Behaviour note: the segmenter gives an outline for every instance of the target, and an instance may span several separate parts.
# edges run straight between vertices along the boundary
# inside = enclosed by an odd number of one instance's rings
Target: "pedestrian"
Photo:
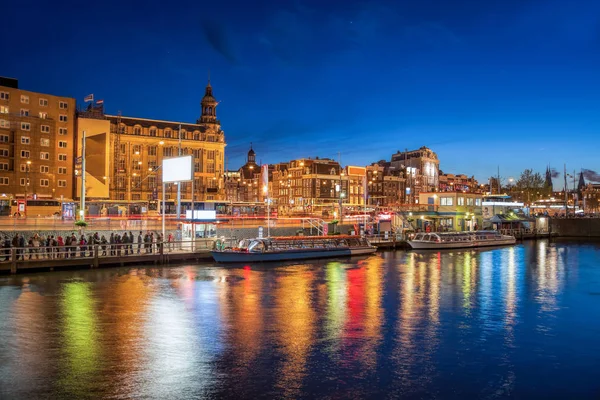
[[[134,240],[134,236],[130,230],[129,234],[129,238],[128,243],[129,241],[129,246],[130,254],[132,254],[132,256],[134,251],[133,248]]]
[[[6,236],[5,236],[3,244],[5,259],[3,260],[7,261],[10,260],[11,252],[11,241],[8,235]]]
[[[64,253],[65,258],[69,258],[70,249],[71,245],[71,236],[66,236],[65,243]]]
[[[172,250],[173,242],[172,244],[173,240],[173,236],[172,233],[169,233],[168,238],[168,248],[170,253]]]
[[[109,239],[109,243],[110,255],[113,256],[115,255],[115,236],[114,232],[110,235]]]
[[[128,255],[128,236],[125,232],[122,237],[123,248],[124,250],[124,255]]]
[[[106,254],[107,241],[104,235],[102,235],[100,240],[102,251],[102,256],[106,256],[107,252]]]
[[[141,250],[141,247],[143,239],[142,235],[142,231],[139,231],[139,233],[137,241],[137,254],[140,254]]]
[[[81,235],[79,242],[80,257],[85,257],[87,248],[86,245],[87,242],[84,236],[85,235]]]

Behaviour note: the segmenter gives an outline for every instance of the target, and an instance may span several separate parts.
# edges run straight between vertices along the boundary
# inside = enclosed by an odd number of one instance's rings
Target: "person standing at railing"
[[[173,237],[172,233],[169,233],[168,238],[168,249],[170,253],[172,250],[173,241]]]
[[[133,247],[134,241],[134,236],[130,230],[129,235],[129,248],[130,254],[134,255],[134,249],[133,251],[134,245]]]
[[[127,234],[125,232],[122,237],[123,248],[124,250],[124,255],[128,255],[128,243],[129,239]]]
[[[102,256],[106,256],[107,252],[106,254],[107,241],[104,235],[102,235],[100,239],[100,241],[102,252]]]
[[[110,256],[114,256],[115,254],[114,248],[115,242],[115,237],[114,232],[110,234],[109,241],[109,250]]]
[[[82,234],[79,241],[80,257],[85,257],[87,248],[86,247],[86,243],[87,243],[85,238]]]
[[[155,240],[154,239],[154,232],[151,232],[150,235],[149,246],[150,244],[150,253],[153,253],[153,248]]]
[[[139,234],[137,240],[137,254],[140,254],[141,252],[141,247],[143,239],[142,235],[142,231],[139,231]]]

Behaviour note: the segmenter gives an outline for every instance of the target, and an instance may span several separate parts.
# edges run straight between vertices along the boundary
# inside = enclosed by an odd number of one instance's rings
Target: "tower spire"
[[[201,116],[197,123],[219,124],[219,123],[216,117],[216,108],[218,104],[217,100],[214,98],[212,88],[210,81],[210,71],[208,71],[208,80],[207,84],[205,88],[205,93],[201,101]]]

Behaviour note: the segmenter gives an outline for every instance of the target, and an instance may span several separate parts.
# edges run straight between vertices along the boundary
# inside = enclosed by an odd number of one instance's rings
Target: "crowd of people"
[[[93,257],[97,247],[99,256],[125,256],[137,254],[152,254],[160,251],[164,241],[161,233],[157,233],[149,231],[144,234],[141,230],[136,236],[131,231],[120,234],[112,232],[108,238],[97,232],[88,236],[82,235],[78,237],[73,233],[62,236],[49,235],[45,237],[36,233],[28,238],[17,232],[12,238],[6,235],[2,244],[2,252],[5,256],[0,258],[3,262],[11,259],[12,250],[14,247],[17,260],[45,259],[87,257]],[[174,242],[173,234],[169,234],[166,241],[167,249],[172,251]]]

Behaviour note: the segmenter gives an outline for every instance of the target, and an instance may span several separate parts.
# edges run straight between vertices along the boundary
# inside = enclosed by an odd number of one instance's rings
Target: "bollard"
[[[95,244],[97,245],[94,245],[94,257],[93,266],[94,268],[98,268],[99,266],[99,245]]]
[[[11,248],[11,274],[16,274],[17,270],[17,251],[15,247]]]

